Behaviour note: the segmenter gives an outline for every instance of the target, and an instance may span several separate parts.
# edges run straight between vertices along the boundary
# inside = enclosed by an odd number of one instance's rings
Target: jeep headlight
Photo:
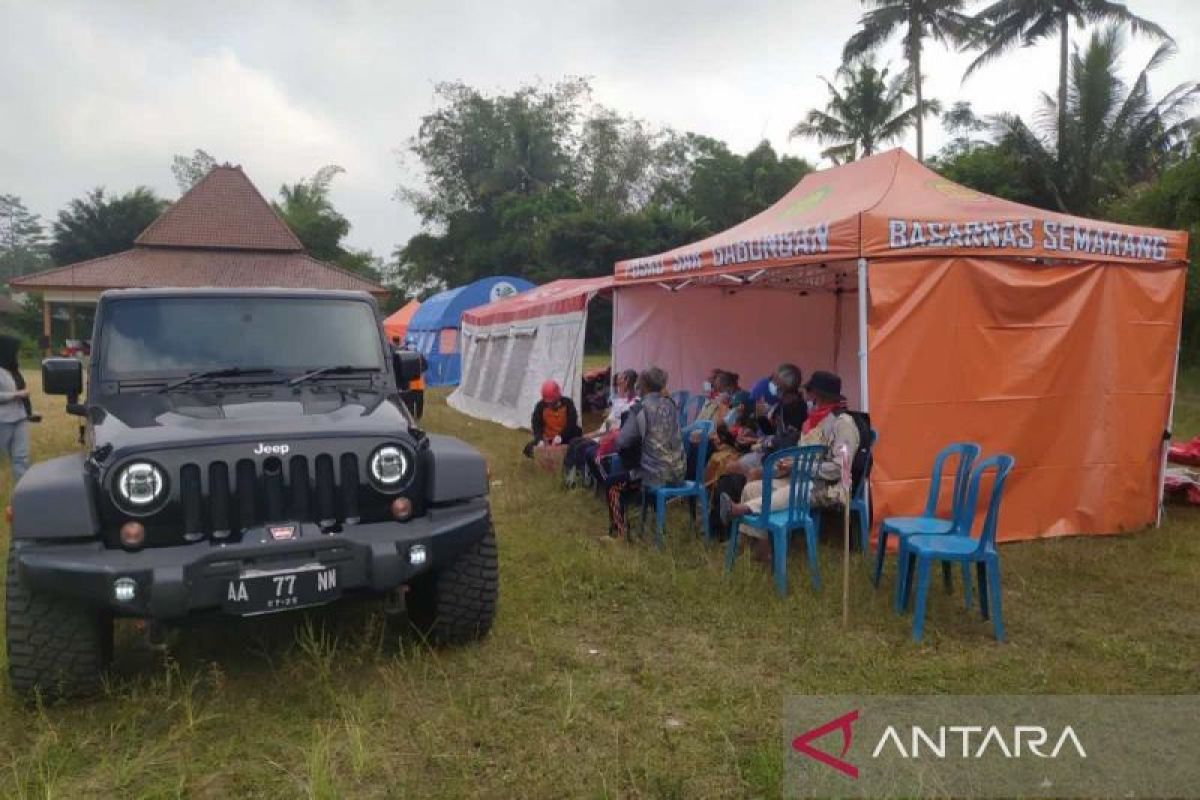
[[[410,476],[412,464],[410,457],[403,448],[393,445],[386,445],[377,449],[371,456],[369,462],[369,470],[371,478],[376,487],[382,491],[392,492],[398,491]]]
[[[165,497],[167,486],[165,475],[160,468],[149,462],[139,461],[130,463],[121,468],[116,477],[114,484],[118,502],[126,510],[132,513],[147,513],[161,500]]]

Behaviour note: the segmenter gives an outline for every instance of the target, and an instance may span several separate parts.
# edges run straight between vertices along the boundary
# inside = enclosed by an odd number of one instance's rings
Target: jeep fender
[[[15,488],[12,499],[13,516],[11,529],[13,538],[30,540],[75,539],[98,536],[99,526],[90,480],[84,468],[84,456],[77,453],[34,464],[23,477]]]
[[[428,499],[431,504],[439,504],[480,497],[488,494],[488,483],[486,463],[483,457],[477,450],[458,439],[447,436],[430,434],[428,438],[429,442],[428,458],[430,467],[428,474]]]

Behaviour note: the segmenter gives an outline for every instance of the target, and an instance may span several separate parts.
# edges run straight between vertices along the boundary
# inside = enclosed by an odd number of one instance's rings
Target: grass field
[[[500,614],[491,637],[479,646],[433,652],[412,638],[387,635],[375,603],[181,630],[166,654],[148,648],[132,625],[119,626],[117,666],[105,696],[82,704],[27,708],[0,689],[0,797],[490,797],[773,797],[781,793],[780,701],[788,693],[1178,693],[1200,692],[1200,513],[1173,507],[1163,528],[1128,536],[1036,542],[1003,548],[1007,644],[994,643],[987,624],[963,611],[960,600],[934,591],[925,643],[909,642],[909,620],[891,613],[888,593],[870,591],[864,564],[855,559],[851,625],[840,624],[839,552],[832,542],[821,552],[827,590],[814,595],[794,561],[791,596],[779,601],[764,574],[747,559],[727,578],[717,549],[702,546],[676,515],[667,550],[608,542],[602,506],[583,493],[565,494],[518,455],[523,434],[465,418],[432,399],[426,427],[462,436],[482,449],[490,460],[502,575]],[[35,458],[47,458],[75,447],[76,422],[62,414],[60,399],[35,398],[46,419],[34,435]],[[1189,373],[1181,385],[1179,433],[1200,432],[1200,375]]]

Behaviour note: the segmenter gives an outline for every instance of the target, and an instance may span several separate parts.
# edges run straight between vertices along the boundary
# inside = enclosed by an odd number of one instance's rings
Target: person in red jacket
[[[541,400],[535,405],[531,418],[531,427],[534,439],[526,445],[523,452],[526,457],[532,457],[534,448],[541,446],[567,444],[583,435],[579,423],[577,410],[571,398],[563,396],[560,386],[554,380],[547,380],[541,386]]]

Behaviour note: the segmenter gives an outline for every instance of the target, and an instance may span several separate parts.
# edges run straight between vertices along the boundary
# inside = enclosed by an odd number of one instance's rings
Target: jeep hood
[[[304,391],[291,396],[265,392],[218,395],[214,393],[147,393],[112,395],[93,403],[90,410],[96,447],[108,444],[119,450],[243,441],[276,444],[288,439],[349,436],[392,437],[408,431],[409,419],[396,400],[378,392]]]

